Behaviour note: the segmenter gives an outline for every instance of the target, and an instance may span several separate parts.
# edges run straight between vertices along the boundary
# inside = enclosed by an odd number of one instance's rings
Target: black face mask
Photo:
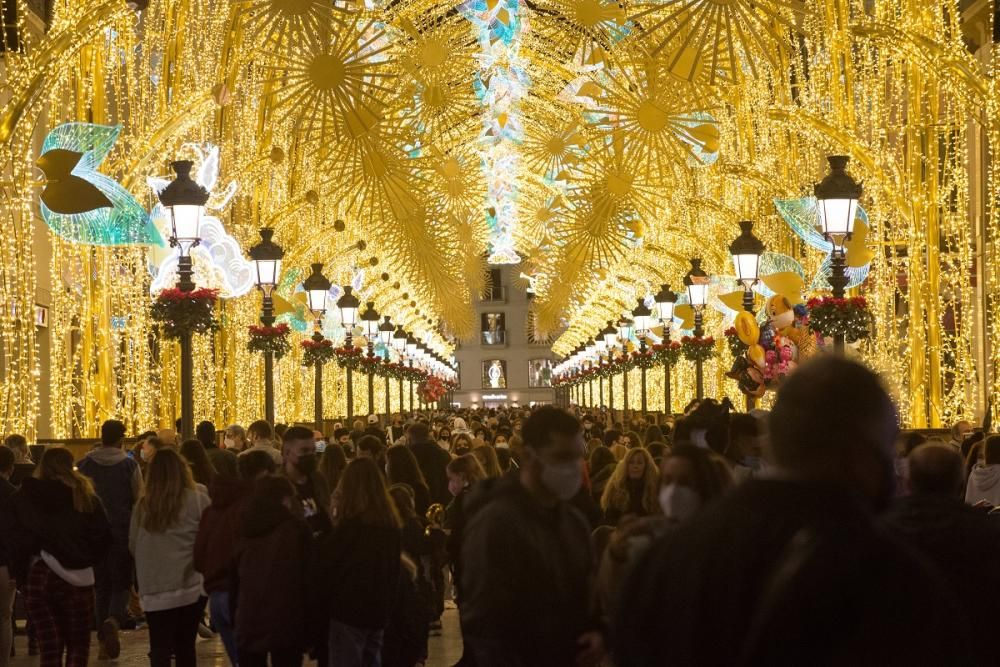
[[[318,464],[316,454],[304,454],[299,457],[295,465],[296,468],[303,474],[308,475],[316,471]]]

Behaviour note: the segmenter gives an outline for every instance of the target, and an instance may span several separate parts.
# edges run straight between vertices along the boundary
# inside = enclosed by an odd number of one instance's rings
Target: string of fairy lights
[[[337,285],[360,278],[367,299],[445,356],[477,327],[469,302],[484,283],[485,262],[503,220],[503,242],[522,260],[514,272],[532,282],[535,336],[555,336],[554,351],[566,354],[664,282],[679,286],[691,256],[701,256],[723,292],[730,264],[726,249],[740,219],[752,219],[768,250],[795,259],[805,276],[804,299],[824,257],[801,241],[777,212],[773,201],[803,198],[823,175],[826,154],[850,154],[852,175],[864,182],[871,270],[860,288],[876,316],[875,334],[857,352],[892,385],[905,425],[936,426],[973,415],[1000,386],[1000,276],[1000,219],[993,213],[999,191],[991,153],[1000,142],[1000,99],[991,44],[971,54],[954,0],[712,2],[617,4],[582,0],[470,3],[466,12],[451,12],[434,0],[355,4],[276,0],[151,0],[140,15],[121,0],[55,0],[47,33],[33,34],[24,1],[18,3],[23,50],[4,52],[5,103],[0,111],[0,211],[6,232],[0,248],[0,399],[3,431],[34,433],[44,417],[54,438],[87,434],[106,416],[124,416],[131,427],[170,423],[177,409],[177,349],[154,342],[149,311],[150,250],[140,246],[87,246],[45,231],[38,214],[39,172],[34,166],[43,136],[61,123],[80,121],[124,127],[102,168],[149,209],[156,199],[145,178],[166,175],[168,161],[191,156],[190,145],[220,147],[220,182],[239,186],[220,219],[243,250],[269,225],[288,252],[287,266],[301,272],[318,260]],[[258,322],[259,296],[222,300],[222,331],[195,340],[197,413],[221,423],[255,419],[263,402],[262,360],[246,351],[247,327]],[[312,376],[296,347],[276,364],[277,415],[287,422],[312,415]],[[706,393],[737,396],[724,351],[706,365]],[[345,413],[343,371],[324,374],[326,413]],[[307,63],[351,53],[344,79],[316,78]],[[679,366],[674,376],[674,409],[691,393],[692,373]],[[355,392],[355,415],[384,406],[386,388],[377,382],[373,407],[364,391]],[[49,335],[41,337],[30,314],[38,302],[49,306]],[[720,340],[728,315],[708,309],[705,329]],[[649,404],[663,400],[661,383],[649,381]],[[728,21],[704,21],[706,13],[724,6]],[[482,154],[510,172],[483,172]],[[289,292],[288,319],[302,306]],[[389,385],[390,405],[399,408],[399,391]]]

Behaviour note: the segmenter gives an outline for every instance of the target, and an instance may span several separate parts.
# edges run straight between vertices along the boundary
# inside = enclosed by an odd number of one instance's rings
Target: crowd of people
[[[22,436],[8,435],[0,451],[0,667],[12,652],[12,610],[19,591],[43,667],[86,665],[95,628],[101,660],[119,657],[123,630],[147,625],[151,665],[195,666],[198,634],[217,633],[232,665],[296,667],[309,658],[322,667],[417,667],[428,663],[428,637],[441,632],[441,618],[449,599],[458,606],[466,667],[847,664],[898,665],[986,665],[1000,662],[992,637],[992,593],[1000,592],[1000,513],[1000,437],[960,421],[946,440],[898,431],[895,408],[875,374],[852,362],[825,356],[806,364],[784,383],[770,412],[737,413],[728,400],[692,402],[676,419],[559,408],[450,410],[357,420],[324,434],[302,425],[197,426],[195,439],[179,441],[174,430],[148,431],[128,440],[124,424],[111,419],[101,427],[101,443],[78,460],[64,447],[49,447],[34,461]]]

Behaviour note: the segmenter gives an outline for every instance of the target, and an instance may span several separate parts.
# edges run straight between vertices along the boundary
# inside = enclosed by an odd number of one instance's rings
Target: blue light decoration
[[[53,232],[66,240],[87,245],[109,246],[130,245],[164,246],[162,237],[139,202],[116,181],[97,170],[114,145],[122,129],[122,125],[108,126],[85,123],[66,123],[53,129],[46,137],[36,164],[46,176],[46,184],[40,196],[39,204],[42,218]]]

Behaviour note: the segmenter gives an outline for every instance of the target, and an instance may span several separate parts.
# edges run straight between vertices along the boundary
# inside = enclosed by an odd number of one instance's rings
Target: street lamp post
[[[160,202],[167,210],[171,227],[170,246],[179,248],[177,288],[184,293],[194,291],[192,249],[200,243],[200,221],[202,208],[208,201],[209,193],[189,176],[193,165],[191,161],[175,161],[170,165],[177,176],[159,194]],[[181,432],[184,439],[193,438],[194,430],[192,331],[184,330],[180,337],[181,360],[180,381],[181,405]]]
[[[412,369],[414,364],[414,357],[417,352],[419,344],[417,340],[412,334],[408,334],[405,346],[408,364],[410,369]],[[409,403],[410,411],[413,411],[413,402],[414,394],[412,374],[408,377],[409,391]]]
[[[338,299],[337,304],[341,314],[341,322],[346,331],[345,338],[345,347],[349,350],[353,350],[353,329],[357,321],[358,310],[361,302],[352,293],[352,287],[348,285],[343,287],[344,294]],[[351,422],[353,415],[353,373],[349,363],[346,368],[347,420]]]
[[[657,309],[657,315],[663,327],[663,345],[669,346],[671,329],[674,309],[678,296],[671,290],[668,284],[661,284],[661,288],[654,298]],[[669,416],[672,412],[670,364],[664,361],[664,401],[665,415]]]
[[[729,250],[733,260],[737,281],[743,286],[743,307],[746,312],[754,315],[754,301],[753,288],[759,279],[760,260],[765,248],[763,242],[752,233],[753,221],[740,221],[741,234],[730,244]],[[756,406],[756,398],[750,395],[746,395],[746,408],[748,412]]]
[[[322,329],[322,320],[327,308],[327,297],[332,284],[322,273],[323,263],[312,263],[312,272],[303,283],[303,288],[306,292],[309,308],[314,313],[316,320],[315,329],[311,339],[318,344],[324,340]],[[323,399],[322,390],[323,384],[322,368],[323,364],[317,359],[315,365],[314,410],[315,430],[323,432]]]
[[[709,278],[701,267],[701,258],[690,259],[691,268],[684,278],[684,283],[687,289],[690,303],[695,315],[693,333],[696,338],[700,338],[704,335],[703,324],[703,312],[707,302]],[[696,359],[696,399],[701,400],[704,394],[703,367],[703,362],[700,356]]]
[[[367,302],[365,312],[361,314],[360,318],[364,326],[367,343],[367,358],[369,359],[368,376],[368,414],[375,414],[374,401],[374,343],[379,333],[379,323],[380,315],[375,309],[375,302]]]
[[[259,231],[262,240],[248,250],[255,269],[255,281],[263,296],[260,322],[267,327],[274,326],[275,319],[273,305],[273,292],[277,285],[280,275],[281,261],[284,255],[283,249],[272,241],[273,229],[264,228]],[[273,353],[269,350],[264,352],[265,369],[265,418],[270,424],[274,424]]]
[[[863,191],[862,185],[853,179],[846,171],[849,160],[849,156],[828,156],[830,172],[820,183],[815,185],[814,190],[821,224],[824,236],[833,246],[831,254],[831,273],[829,280],[834,298],[841,299],[845,297],[846,287],[849,281],[846,271],[846,243],[852,236],[859,200]],[[834,350],[841,355],[844,351],[844,336],[837,333],[834,337]]]
[[[391,343],[394,330],[394,326],[391,323],[389,316],[385,316],[383,322],[379,327],[379,338],[384,348],[388,349]],[[389,374],[385,372],[385,415],[388,424],[391,411],[390,386]]]
[[[627,362],[628,352],[628,345],[633,332],[633,322],[625,316],[619,322],[619,334],[623,353]],[[626,364],[626,369],[623,373],[623,423],[628,419],[629,407],[629,375]]]
[[[401,325],[397,325],[396,329],[391,340],[392,346],[398,354],[401,362],[402,356],[406,348],[407,336]],[[398,382],[399,398],[399,409],[400,413],[404,413],[404,403],[403,380],[401,375]]]
[[[643,356],[646,351],[646,337],[651,326],[652,322],[652,312],[645,304],[645,298],[639,298],[637,307],[632,310],[632,314],[635,331],[640,343],[640,352]],[[647,372],[646,368],[645,359],[640,359],[640,371],[641,385],[640,390],[642,416],[647,417],[647,397],[646,376]]]

